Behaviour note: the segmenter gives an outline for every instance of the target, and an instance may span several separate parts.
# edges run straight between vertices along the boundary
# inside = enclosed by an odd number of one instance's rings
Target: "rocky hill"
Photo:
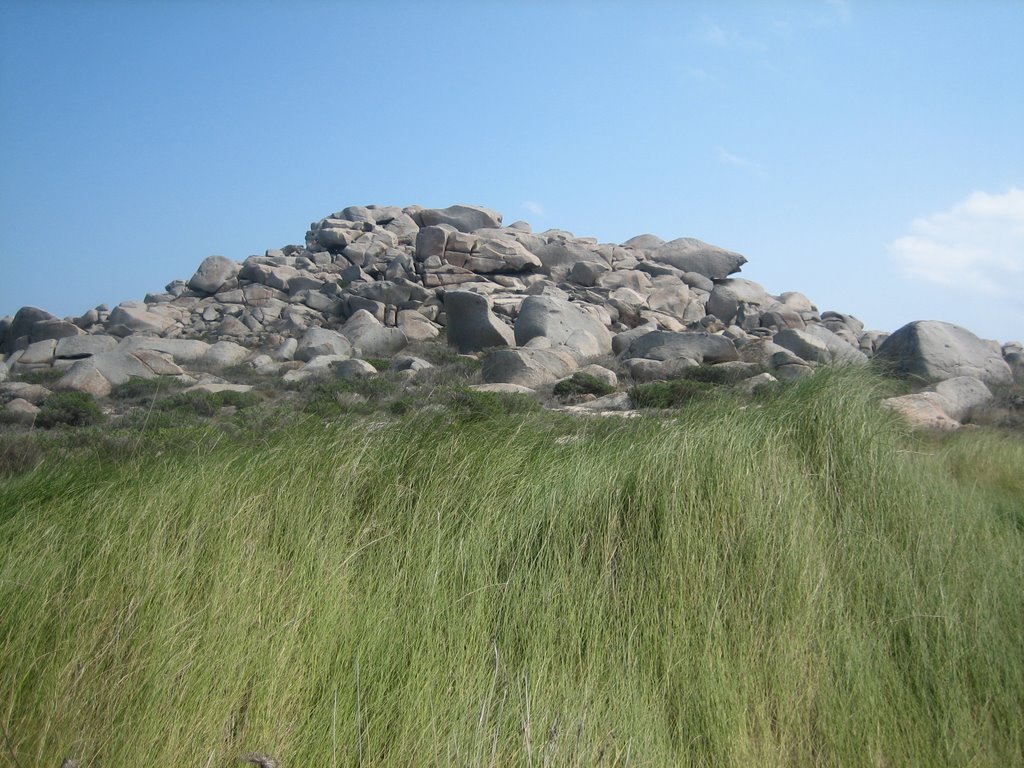
[[[259,374],[292,382],[315,377],[372,376],[383,362],[412,376],[429,363],[404,351],[412,343],[446,343],[462,354],[483,356],[481,388],[532,392],[584,371],[614,386],[621,374],[637,382],[673,379],[696,366],[720,366],[749,391],[768,382],[806,377],[821,365],[862,365],[872,358],[936,386],[889,403],[919,423],[956,427],[972,408],[989,397],[989,387],[1024,379],[1024,346],[981,340],[964,328],[937,321],[916,321],[890,334],[868,330],[852,314],[819,310],[809,298],[795,291],[772,296],[759,284],[735,276],[747,261],[742,255],[687,237],[668,241],[647,233],[613,245],[553,228],[536,234],[525,221],[504,225],[500,214],[480,206],[458,205],[443,209],[382,207],[351,206],[311,224],[303,245],[288,245],[238,263],[221,256],[208,256],[189,279],[174,281],[162,292],[62,319],[30,306],[0,321],[0,380],[50,367],[65,371],[53,387],[101,396],[132,378],[172,377],[206,389],[243,388],[224,373],[244,364]],[[594,410],[630,409],[629,397],[620,392],[583,405]],[[14,381],[4,385],[5,400],[26,400]]]

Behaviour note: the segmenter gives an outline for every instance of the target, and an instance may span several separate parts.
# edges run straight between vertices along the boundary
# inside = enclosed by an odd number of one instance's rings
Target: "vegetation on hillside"
[[[243,753],[273,754],[285,766],[462,765],[1004,766],[1024,763],[1024,487],[1024,441],[1014,434],[968,429],[950,438],[913,436],[878,406],[878,381],[863,372],[829,371],[755,401],[719,394],[692,398],[672,416],[640,419],[579,419],[520,408],[518,402],[453,392],[449,408],[399,415],[399,407],[366,415],[324,404],[272,430],[260,428],[277,417],[262,404],[241,403],[226,424],[165,425],[123,436],[122,450],[72,451],[59,430],[4,446],[9,466],[0,492],[0,716],[7,759],[22,766],[56,766],[69,755],[89,765],[229,766]],[[324,403],[377,394],[323,392]]]

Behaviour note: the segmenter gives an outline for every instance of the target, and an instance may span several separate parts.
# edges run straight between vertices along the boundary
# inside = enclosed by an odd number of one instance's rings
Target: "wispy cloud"
[[[543,216],[545,212],[544,208],[540,203],[533,201],[526,201],[522,203],[522,207],[530,213],[534,215]]]
[[[736,167],[744,167],[749,165],[749,161],[745,158],[730,152],[722,146],[715,147],[715,155],[722,163]]]
[[[1024,295],[1024,189],[1014,187],[1002,194],[975,192],[946,211],[931,214],[912,221],[909,234],[890,243],[888,251],[908,276],[968,292],[994,296],[1017,297]]]

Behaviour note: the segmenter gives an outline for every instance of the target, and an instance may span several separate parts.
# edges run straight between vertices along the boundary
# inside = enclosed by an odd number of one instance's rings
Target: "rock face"
[[[235,277],[240,272],[240,265],[226,257],[214,255],[206,258],[200,265],[196,272],[188,282],[188,287],[196,291],[210,295],[215,294],[222,288],[227,281]]]
[[[582,359],[611,353],[611,335],[600,320],[568,301],[556,297],[540,295],[527,297],[523,302],[514,328],[515,342],[521,346],[538,337],[544,337],[554,345],[564,345]]]
[[[672,266],[684,272],[693,272],[711,279],[722,279],[740,270],[747,260],[744,256],[703,242],[693,238],[680,238],[663,244],[654,249],[651,253],[652,260]]]
[[[428,366],[415,346],[446,342],[460,353],[482,357],[482,375],[488,386],[542,389],[579,369],[603,372],[615,383],[614,368],[638,381],[675,378],[698,366],[723,366],[730,377],[747,377],[741,389],[810,376],[821,366],[862,365],[874,356],[899,372],[945,383],[889,406],[930,424],[960,424],[989,396],[987,387],[1024,379],[1024,346],[1011,342],[1000,348],[956,326],[932,321],[915,322],[890,335],[868,330],[850,313],[819,310],[805,295],[792,291],[774,295],[754,281],[734,276],[747,261],[743,255],[691,238],[668,240],[646,233],[615,245],[555,228],[536,233],[523,221],[504,227],[499,212],[471,204],[437,208],[355,205],[311,223],[303,242],[270,249],[239,262],[220,256],[205,257],[189,280],[176,280],[140,301],[124,301],[112,309],[101,305],[72,318],[59,318],[34,306],[0,319],[0,380],[52,368],[64,372],[54,388],[85,391],[101,397],[130,378],[167,379],[213,387],[228,386],[211,371],[230,376],[232,367],[244,365],[256,375],[299,381],[312,378],[373,376],[378,366],[411,378]],[[415,354],[393,359],[411,343]]]
[[[491,347],[512,346],[516,343],[513,329],[497,318],[491,310],[491,301],[487,296],[467,291],[456,290],[448,292],[445,297],[445,307],[447,315],[448,343],[464,354],[481,351]]]
[[[902,327],[889,336],[879,348],[875,358],[889,364],[895,372],[928,380],[944,380],[959,376],[971,376],[989,384],[1008,384],[1012,382],[1012,373],[997,344],[984,341],[962,327],[939,321],[916,321]]]

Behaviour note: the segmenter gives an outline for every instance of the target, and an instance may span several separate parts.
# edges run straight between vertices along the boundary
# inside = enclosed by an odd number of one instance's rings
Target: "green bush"
[[[447,395],[445,404],[449,407],[456,419],[460,421],[475,421],[499,418],[506,415],[521,414],[539,411],[541,407],[534,397],[528,394],[489,392],[483,392],[461,387],[450,390]]]
[[[681,374],[680,378],[700,382],[723,385],[736,383],[748,377],[749,373],[743,369],[727,367],[716,365],[703,365],[688,369]]]
[[[121,384],[114,386],[110,394],[111,398],[117,400],[148,400],[160,395],[167,394],[181,389],[184,385],[176,379],[166,377],[160,377],[152,379],[132,378]]]
[[[630,391],[630,397],[637,408],[644,408],[663,409],[680,407],[696,399],[706,397],[714,387],[712,383],[690,379],[678,379],[670,381],[661,381],[635,385]]]
[[[67,426],[86,426],[100,423],[105,420],[105,416],[91,395],[81,392],[60,392],[48,396],[43,402],[36,418],[36,425],[47,429],[62,425]]]
[[[54,383],[66,373],[66,369],[46,367],[24,372],[18,376],[19,380],[26,383],[35,384],[39,384],[44,386]]]
[[[232,406],[241,410],[257,405],[261,402],[260,396],[253,392],[242,392],[226,391],[214,393],[195,391],[193,392],[180,393],[157,402],[156,408],[163,411],[178,411],[191,412],[203,417],[212,417],[223,407]]]
[[[608,395],[615,391],[614,387],[592,375],[582,372],[576,372],[569,378],[558,382],[553,389],[553,394],[560,397],[576,397],[589,394],[600,396]]]

